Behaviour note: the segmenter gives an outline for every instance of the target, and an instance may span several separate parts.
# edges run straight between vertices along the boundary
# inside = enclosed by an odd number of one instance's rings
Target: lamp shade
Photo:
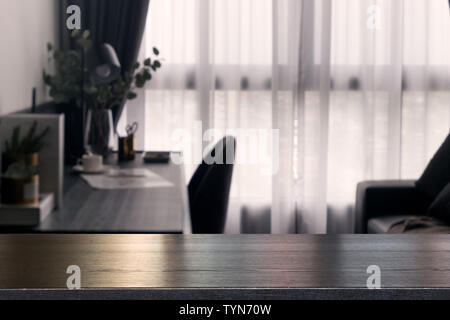
[[[87,57],[87,68],[88,68],[91,80],[95,84],[107,84],[112,82],[118,78],[120,74],[121,70],[121,66],[117,54],[115,50],[110,44],[105,43],[95,47],[94,47],[88,52]]]

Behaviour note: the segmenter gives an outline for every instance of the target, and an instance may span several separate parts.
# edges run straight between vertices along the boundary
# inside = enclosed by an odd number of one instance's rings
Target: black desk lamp
[[[117,56],[115,49],[109,44],[105,43],[92,50],[87,51],[87,67],[90,74],[91,80],[95,84],[108,84],[114,81],[120,76],[121,68],[120,62]]]

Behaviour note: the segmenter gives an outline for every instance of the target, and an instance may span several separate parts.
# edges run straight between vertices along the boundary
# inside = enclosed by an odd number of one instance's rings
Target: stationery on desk
[[[143,156],[143,159],[145,163],[168,163],[170,159],[170,155],[171,153],[167,151],[155,151],[151,152],[145,152]]]
[[[173,184],[146,168],[123,168],[112,166],[103,165],[103,159],[101,156],[89,153],[83,156],[80,160],[78,165],[74,167],[74,170],[80,173],[82,178],[93,188],[98,189],[114,190],[115,189],[137,189],[152,188],[171,187]]]

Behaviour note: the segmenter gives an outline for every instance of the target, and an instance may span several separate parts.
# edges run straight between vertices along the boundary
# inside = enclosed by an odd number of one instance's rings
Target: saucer
[[[89,170],[85,170],[85,168],[81,165],[76,165],[72,168],[73,172],[81,174],[103,174],[107,171],[113,168],[115,167],[113,166],[103,165],[100,169],[95,171]]]

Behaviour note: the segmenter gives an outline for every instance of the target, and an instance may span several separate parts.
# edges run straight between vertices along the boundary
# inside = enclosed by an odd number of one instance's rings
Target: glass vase
[[[85,135],[85,140],[86,150],[98,155],[107,156],[112,148],[113,144],[114,130],[112,112],[110,109],[92,109],[88,111],[86,120]]]

